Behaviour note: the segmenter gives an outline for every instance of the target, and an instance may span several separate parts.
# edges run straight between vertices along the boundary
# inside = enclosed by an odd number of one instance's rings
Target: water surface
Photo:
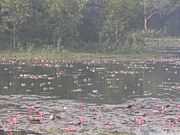
[[[143,134],[162,134],[169,133],[172,128],[172,132],[177,134],[180,132],[176,132],[180,126],[180,107],[180,103],[179,99],[180,95],[180,59],[170,58],[172,59],[164,59],[144,61],[140,60],[130,61],[121,61],[117,60],[96,62],[94,61],[70,62],[36,62],[29,64],[21,62],[1,62],[0,67],[0,111],[1,125],[3,130],[9,130],[9,127],[23,131],[21,133],[27,134],[27,129],[36,133],[48,133],[48,129],[52,128],[60,132],[68,127],[73,128],[77,135],[84,132],[91,132],[88,134],[94,134],[95,129],[103,129],[115,132],[126,131],[134,132],[139,135]],[[27,110],[33,106],[39,112],[43,112],[44,114],[43,120],[39,123],[35,125],[28,120],[29,115]],[[18,122],[15,126],[11,127],[7,121],[13,117],[17,117]],[[139,124],[137,120],[140,118],[145,122]],[[78,123],[83,118],[85,120],[85,124]],[[57,116],[55,120],[49,119],[53,115]]]
[[[180,61],[176,59],[171,61],[148,61],[122,62],[118,61],[95,63],[94,62],[74,63],[45,64],[43,66],[38,64],[29,65],[15,64],[0,64],[0,95],[35,95],[50,96],[55,97],[60,99],[83,100],[89,102],[112,104],[118,104],[134,98],[153,97],[159,98],[168,97],[172,98],[180,96]]]

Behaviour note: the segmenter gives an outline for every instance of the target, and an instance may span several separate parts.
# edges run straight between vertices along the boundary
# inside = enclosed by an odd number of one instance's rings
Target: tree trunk
[[[57,41],[57,50],[60,51],[61,43],[62,40],[60,36]]]
[[[144,18],[144,31],[147,32],[148,30],[148,20],[145,16]]]
[[[16,47],[16,24],[13,24],[13,42],[12,40],[13,44],[12,42],[12,48],[15,49]]]
[[[144,18],[144,28],[145,32],[147,32],[149,28],[148,27],[148,21],[155,15],[160,14],[160,12],[159,11],[155,11],[148,16],[145,15]]]

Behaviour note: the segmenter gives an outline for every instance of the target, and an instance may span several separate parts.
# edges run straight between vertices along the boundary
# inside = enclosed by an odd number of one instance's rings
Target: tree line
[[[180,16],[178,15],[180,12],[180,0],[0,0],[0,49],[17,49],[40,48],[54,48],[58,50],[65,49],[91,50],[102,51],[124,50],[130,48],[139,49],[143,44],[143,39],[145,35],[149,35],[149,33],[156,32],[165,35],[180,35],[180,33],[177,29],[180,23]],[[173,28],[170,24],[172,19],[174,23]]]

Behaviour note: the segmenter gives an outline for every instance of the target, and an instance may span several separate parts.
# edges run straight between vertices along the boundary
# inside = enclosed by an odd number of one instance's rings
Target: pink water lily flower
[[[145,124],[145,120],[144,117],[140,116],[135,119],[135,123],[138,125],[144,125]]]

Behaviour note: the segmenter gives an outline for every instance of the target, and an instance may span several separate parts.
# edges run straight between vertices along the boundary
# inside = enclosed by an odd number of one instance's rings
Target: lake
[[[79,63],[64,63],[56,64],[58,63],[50,64],[47,63],[43,64],[42,63],[30,64],[31,65],[20,63],[22,64],[0,64],[0,95],[36,95],[49,96],[54,97],[59,99],[82,100],[88,102],[102,103],[109,104],[118,104],[134,98],[153,97],[157,98],[170,97],[176,97],[180,96],[178,89],[180,90],[180,60],[168,61],[153,61],[145,61],[123,62],[119,61],[103,62],[95,63],[94,61]]]
[[[76,129],[78,133],[85,127],[88,130],[97,128],[102,129],[106,129],[114,131],[124,131],[128,129],[128,131],[133,131],[143,127],[152,127],[145,132],[149,133],[151,128],[155,128],[159,127],[158,131],[171,128],[171,124],[176,125],[175,130],[180,124],[180,123],[176,121],[180,114],[179,106],[180,88],[180,59],[176,58],[169,58],[171,59],[145,60],[123,61],[117,60],[103,61],[61,62],[51,62],[43,60],[33,61],[32,63],[28,63],[16,61],[1,61],[0,68],[0,101],[1,99],[0,108],[1,108],[0,115],[2,122],[2,129],[9,129],[7,119],[13,117],[19,117],[20,122],[16,124],[16,129],[31,129],[33,132],[35,127],[43,126],[46,127],[52,114],[55,114],[59,118],[61,122],[57,121],[50,121],[49,127],[54,127],[55,129],[57,123],[64,129],[68,125]],[[27,117],[28,108],[32,107],[37,109],[36,110],[44,112],[44,121],[38,125],[29,124]],[[79,116],[88,121],[84,127],[78,125]],[[137,122],[140,117],[142,123]],[[37,133],[42,130],[36,129]],[[3,123],[7,123],[4,127]],[[168,111],[165,113],[162,111]],[[117,122],[117,116],[119,119]]]

